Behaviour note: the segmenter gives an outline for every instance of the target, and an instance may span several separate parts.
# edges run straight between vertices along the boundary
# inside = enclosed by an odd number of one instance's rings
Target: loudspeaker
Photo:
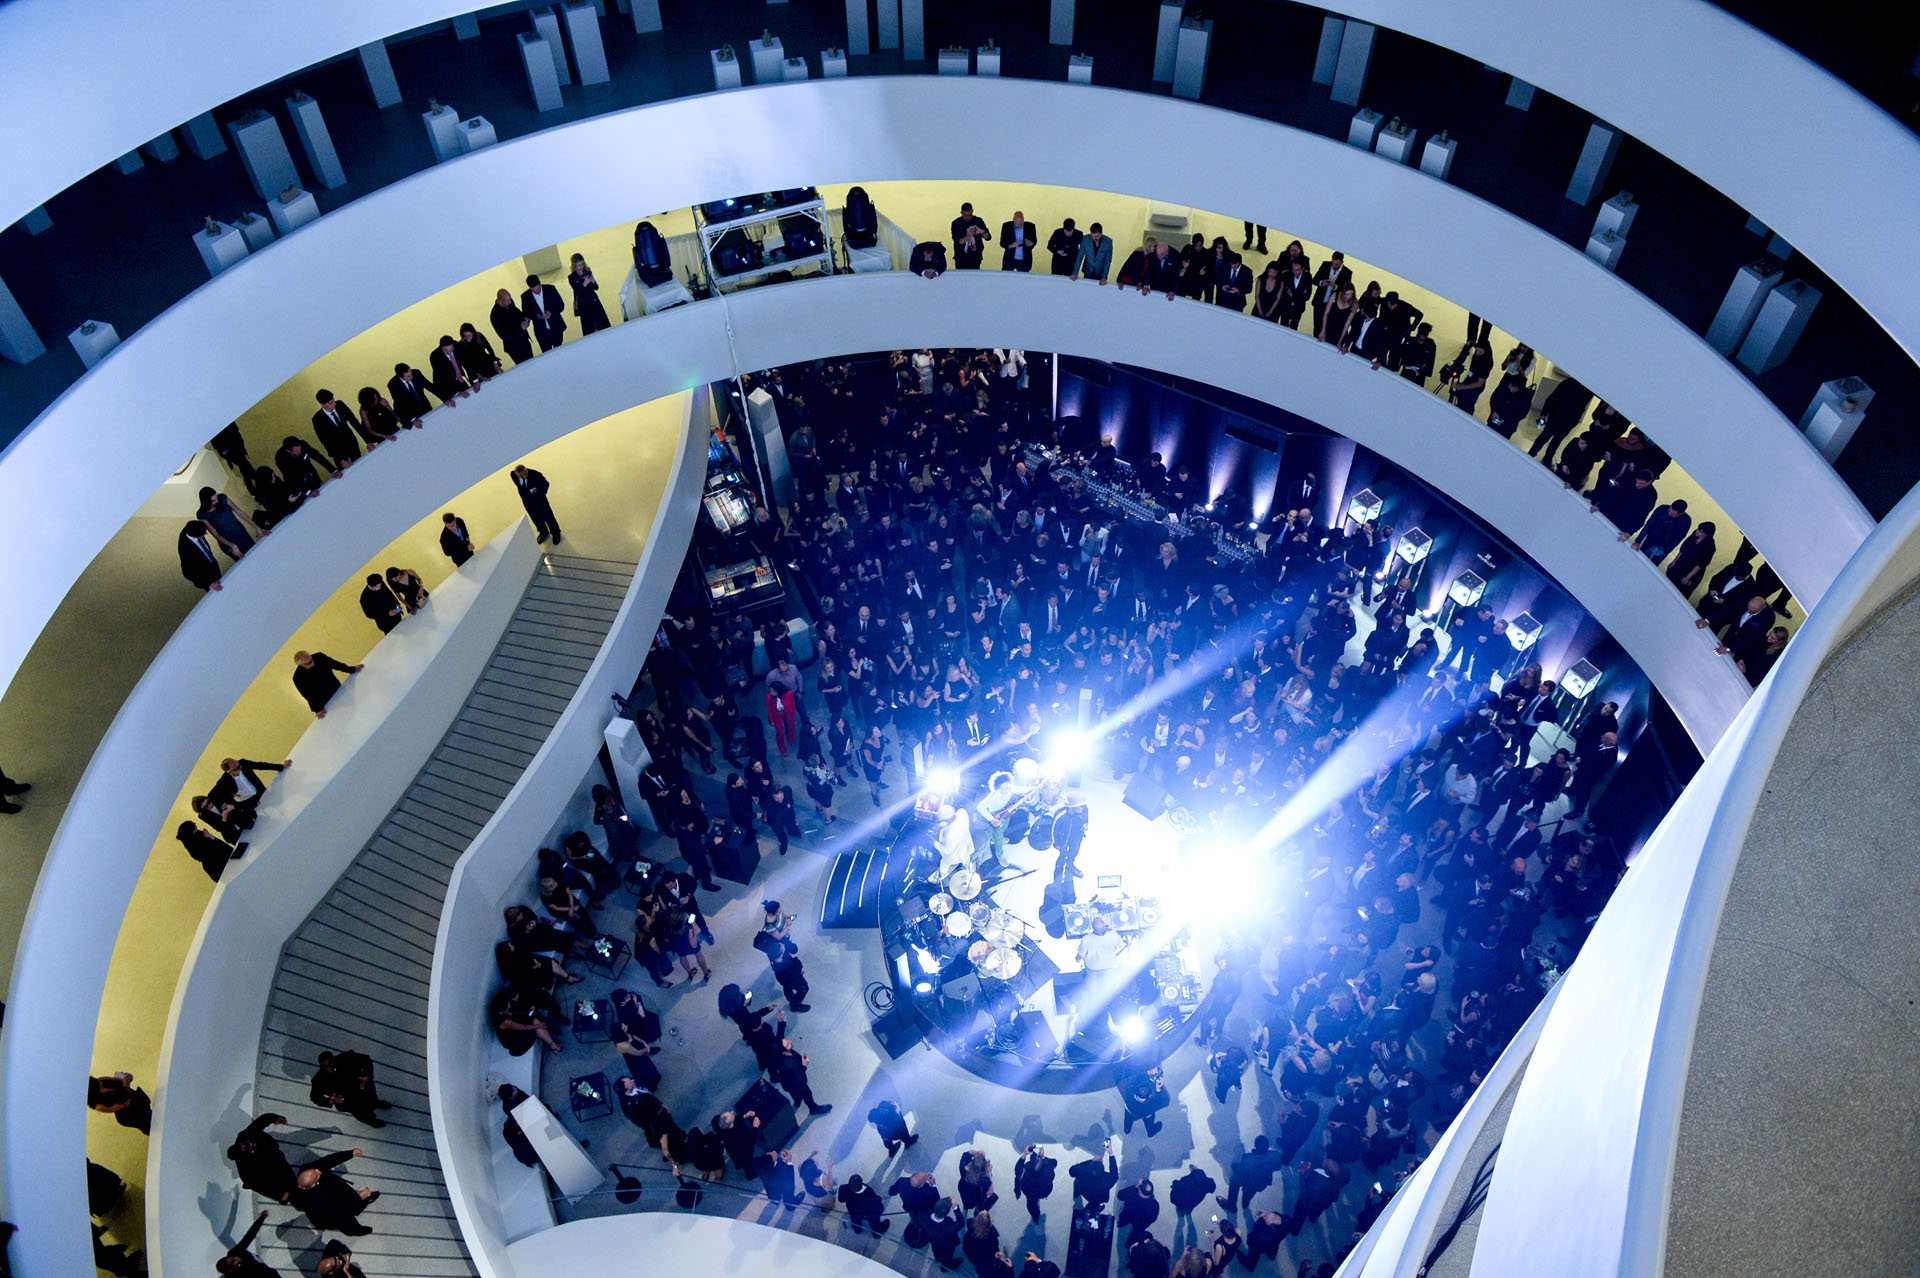
[[[723,844],[709,847],[709,855],[715,872],[718,876],[743,885],[751,883],[758,866],[760,855],[757,837],[741,829],[734,829]]]
[[[1110,1270],[1114,1231],[1114,1217],[1090,1207],[1082,1207],[1074,1212],[1070,1229],[1069,1246],[1063,1271],[1069,1278],[1103,1278]]]
[[[738,227],[722,235],[712,251],[712,258],[715,271],[722,275],[732,275],[756,268],[763,263],[763,251],[761,245]]]
[[[820,224],[805,215],[790,215],[780,219],[779,224],[787,260],[797,260],[816,255],[823,251],[825,244],[824,232]]]
[[[1029,1010],[1021,1013],[1017,1019],[1017,1055],[1023,1060],[1031,1062],[1043,1062],[1052,1060],[1058,1049],[1058,1044],[1044,1016],[1038,1010]]]
[[[1165,813],[1167,805],[1167,792],[1161,785],[1143,772],[1135,775],[1127,786],[1123,798],[1125,805],[1151,820],[1156,819]]]
[[[898,1001],[887,1014],[873,1021],[871,1025],[872,1032],[890,1059],[898,1059],[923,1040],[919,1023],[910,1006],[903,1001]]]

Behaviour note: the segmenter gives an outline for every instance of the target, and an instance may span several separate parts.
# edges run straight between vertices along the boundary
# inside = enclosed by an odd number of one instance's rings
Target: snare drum
[[[974,927],[973,921],[968,914],[955,910],[944,917],[943,928],[947,935],[958,938],[970,935]]]

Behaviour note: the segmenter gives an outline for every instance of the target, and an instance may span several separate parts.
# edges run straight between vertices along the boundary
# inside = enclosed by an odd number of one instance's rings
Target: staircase
[[[451,868],[510,791],[571,699],[600,648],[630,583],[636,565],[548,554],[457,719],[385,822],[281,952],[263,1029],[254,1113],[278,1112],[290,1121],[276,1133],[294,1166],[324,1154],[359,1147],[364,1153],[338,1170],[358,1187],[380,1190],[381,1197],[359,1217],[374,1232],[349,1240],[357,1263],[379,1278],[469,1278],[473,1273],[445,1190],[431,1129],[425,1059],[426,1016],[432,952]],[[321,1050],[361,1050],[373,1059],[387,1126],[375,1129],[309,1102],[309,1084]],[[267,1264],[286,1274],[311,1273],[324,1243],[297,1211],[264,1203],[274,1213],[254,1252]]]

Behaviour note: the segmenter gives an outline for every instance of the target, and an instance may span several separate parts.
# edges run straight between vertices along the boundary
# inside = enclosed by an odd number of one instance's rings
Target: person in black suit
[[[176,827],[176,838],[195,862],[201,866],[211,880],[218,882],[227,862],[241,855],[247,846],[244,842],[232,846],[190,820]]]
[[[216,1272],[228,1278],[279,1278],[278,1272],[251,1255],[250,1247],[261,1231],[268,1217],[268,1211],[262,1210],[242,1237],[216,1263]]]
[[[267,782],[258,774],[262,772],[281,771],[291,766],[292,760],[288,759],[277,765],[268,762],[248,759],[226,758],[221,763],[222,773],[208,792],[208,797],[217,805],[235,804],[251,808],[257,806],[266,791]]]
[[[296,689],[314,712],[317,718],[326,718],[326,706],[339,689],[342,683],[336,675],[357,673],[364,668],[363,664],[348,665],[340,662],[323,653],[311,653],[303,650],[295,653],[296,667],[292,678]]]
[[[1381,301],[1378,315],[1385,329],[1386,366],[1397,373],[1400,369],[1402,344],[1425,317],[1422,311],[1401,299],[1397,291],[1388,291]]]
[[[1304,258],[1297,258],[1286,264],[1282,272],[1280,284],[1279,323],[1297,331],[1315,290],[1314,282],[1307,272]]]
[[[1029,1144],[1017,1162],[1014,1171],[1013,1188],[1016,1195],[1025,1201],[1031,1218],[1037,1223],[1041,1218],[1043,1201],[1053,1193],[1058,1161],[1048,1156],[1040,1146]]]
[[[511,476],[528,517],[537,531],[537,542],[544,543],[550,539],[556,547],[562,542],[562,535],[548,498],[549,484],[543,473],[531,469],[523,464],[513,468]]]
[[[364,1271],[354,1262],[351,1250],[338,1239],[328,1239],[315,1269],[318,1278],[366,1278]]]
[[[1413,332],[1401,338],[1390,353],[1389,366],[1394,367],[1401,377],[1423,386],[1433,373],[1437,356],[1437,347],[1431,335],[1432,327],[1430,323],[1422,322],[1415,326]]]
[[[443,334],[429,357],[430,384],[433,391],[445,404],[452,404],[455,400],[466,398],[476,387],[472,379],[461,365],[453,336]]]
[[[954,254],[955,269],[979,269],[989,231],[986,222],[975,214],[971,203],[963,203],[958,217],[952,220],[950,233]]]
[[[1177,295],[1181,271],[1180,258],[1172,252],[1171,245],[1163,241],[1156,244],[1151,255],[1147,258],[1140,284],[1140,293],[1161,292],[1170,302]]]
[[[1320,331],[1326,309],[1340,294],[1341,290],[1352,282],[1352,272],[1344,263],[1344,253],[1336,251],[1318,269],[1313,277],[1314,293],[1312,304],[1316,334]]]
[[[352,1236],[368,1235],[372,1230],[358,1221],[358,1216],[379,1197],[378,1191],[356,1189],[333,1170],[363,1152],[357,1148],[319,1158],[304,1165],[297,1175],[293,1204],[305,1213],[315,1229],[333,1231]]]
[[[357,397],[360,408],[358,429],[370,450],[395,437],[405,425],[395,411],[388,399],[380,394],[378,389],[367,385],[359,391]]]
[[[1536,421],[1539,433],[1528,447],[1529,456],[1539,456],[1547,466],[1552,467],[1555,460],[1555,451],[1579,422],[1594,398],[1592,392],[1576,380],[1570,377],[1562,380],[1548,396]]]
[[[394,376],[386,383],[394,412],[399,420],[409,428],[419,428],[422,423],[421,419],[432,409],[425,378],[418,372],[402,361],[394,366]]]
[[[400,624],[406,614],[381,574],[375,573],[367,575],[365,586],[360,597],[360,605],[364,614],[375,623],[383,635],[388,634]]]
[[[356,435],[362,429],[351,409],[336,398],[331,390],[321,389],[314,395],[320,407],[311,418],[321,448],[332,460],[332,468],[337,474],[359,459],[361,452]]]
[[[1034,249],[1037,244],[1037,228],[1026,222],[1022,212],[1016,211],[1010,221],[1003,224],[999,242],[1003,250],[1002,270],[1027,272],[1031,269]]]
[[[455,344],[455,353],[459,364],[475,387],[503,371],[503,364],[489,342],[471,322],[460,325],[458,339]]]
[[[1239,311],[1244,311],[1248,294],[1252,291],[1254,283],[1253,275],[1250,268],[1245,265],[1239,253],[1230,251],[1226,255],[1224,265],[1216,269],[1214,301],[1216,305]]]
[[[516,306],[509,290],[502,288],[497,291],[496,298],[490,312],[489,321],[507,354],[517,364],[526,362],[534,357],[531,335],[532,321],[520,306]]]
[[[521,296],[522,312],[532,325],[533,333],[543,352],[551,350],[562,344],[566,327],[565,304],[558,291],[541,283],[538,275],[528,275],[527,288]]]
[[[849,1227],[857,1234],[868,1231],[877,1237],[890,1229],[892,1221],[883,1218],[884,1200],[857,1174],[849,1177],[846,1183],[839,1188],[836,1198],[847,1208]]]
[[[364,1124],[378,1128],[386,1125],[375,1116],[377,1110],[391,1108],[391,1104],[379,1099],[374,1078],[374,1066],[370,1057],[359,1051],[348,1050],[340,1052],[322,1051],[317,1058],[317,1070],[310,1083],[310,1100],[314,1105],[348,1114]]]
[[[1072,276],[1078,257],[1083,235],[1075,226],[1074,220],[1070,217],[1063,220],[1062,225],[1051,234],[1047,245],[1051,259],[1051,273],[1056,276]]]
[[[458,567],[464,564],[474,556],[475,548],[464,522],[452,512],[445,512],[443,516],[443,526],[440,536],[440,546],[444,554]]]
[[[303,499],[317,493],[323,481],[314,463],[314,455],[298,437],[287,436],[275,454],[275,461],[282,479],[290,492],[299,494]]]
[[[947,268],[945,246],[932,242],[917,243],[911,253],[908,268],[910,272],[931,279],[943,274]]]
[[[221,582],[222,573],[212,545],[208,540],[209,529],[203,521],[197,519],[186,521],[178,535],[178,550],[182,573],[189,582],[204,591],[219,591],[223,589]]]
[[[277,1140],[266,1131],[267,1127],[287,1125],[285,1115],[269,1112],[258,1116],[237,1135],[226,1151],[227,1156],[236,1166],[242,1187],[277,1202],[288,1203],[295,1189],[295,1174]]]

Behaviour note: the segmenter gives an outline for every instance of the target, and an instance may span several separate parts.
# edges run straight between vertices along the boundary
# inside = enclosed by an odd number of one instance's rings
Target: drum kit
[[[964,867],[953,872],[947,881],[947,892],[954,901],[970,901],[979,895],[982,888],[982,881],[978,873],[970,868]]]
[[[967,936],[973,931],[974,924],[969,914],[957,910],[947,914],[943,921],[943,929],[948,936],[959,938]]]

